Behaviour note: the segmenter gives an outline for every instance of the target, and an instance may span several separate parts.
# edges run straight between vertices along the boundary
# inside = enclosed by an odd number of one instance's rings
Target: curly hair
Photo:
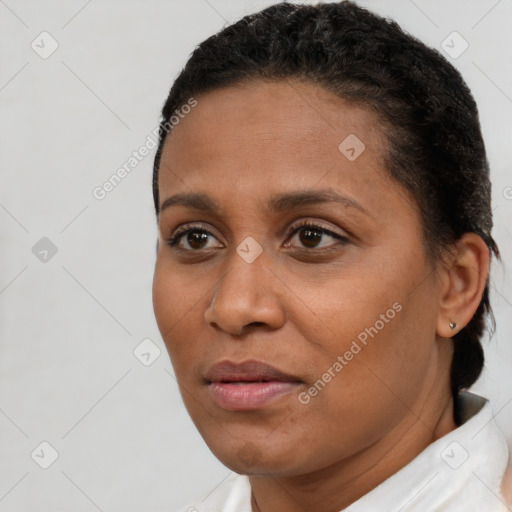
[[[199,44],[174,82],[162,110],[158,147],[153,169],[153,192],[156,214],[159,215],[158,173],[163,146],[169,131],[169,118],[192,96],[228,86],[256,80],[281,81],[293,78],[322,86],[347,102],[372,110],[384,128],[386,140],[385,169],[412,197],[420,212],[427,255],[435,262],[466,232],[474,232],[483,239],[491,253],[500,258],[499,250],[492,236],[491,188],[489,170],[476,103],[461,75],[441,54],[402,30],[396,22],[381,17],[347,0],[342,2],[301,5],[283,2],[242,18]],[[481,340],[489,317],[494,331],[495,324],[490,303],[488,277],[480,304],[470,322],[453,337],[454,351],[450,376],[453,395],[472,385],[480,375],[485,360]]]

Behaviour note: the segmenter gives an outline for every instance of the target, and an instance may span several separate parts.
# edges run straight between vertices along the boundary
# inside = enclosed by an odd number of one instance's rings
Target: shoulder
[[[502,492],[505,499],[507,505],[510,506],[512,505],[512,460],[509,460],[509,463],[504,475],[502,486]]]

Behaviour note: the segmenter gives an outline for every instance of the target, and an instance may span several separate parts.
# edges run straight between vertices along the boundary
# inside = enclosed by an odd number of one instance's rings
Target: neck
[[[318,512],[339,512],[369,492],[412,460],[431,443],[455,429],[453,398],[449,386],[444,386],[442,390],[434,390],[430,387],[419,399],[417,403],[394,429],[371,446],[349,458],[315,472],[296,476],[277,477],[270,475],[259,475],[249,476],[253,494],[251,499],[253,512],[269,512],[275,510],[282,512],[303,512],[307,510],[314,510]]]

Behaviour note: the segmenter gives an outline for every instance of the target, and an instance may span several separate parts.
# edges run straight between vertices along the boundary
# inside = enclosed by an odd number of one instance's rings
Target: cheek
[[[309,354],[309,359],[314,367],[308,386],[300,397],[292,416],[301,419],[295,427],[297,436],[304,439],[313,451],[316,446],[332,445],[332,450],[319,450],[316,456],[322,453],[325,460],[315,460],[316,465],[328,464],[332,455],[346,457],[376,442],[406,417],[415,406],[415,402],[422,389],[428,371],[430,355],[418,339],[408,339],[409,311],[401,310],[384,326],[374,320],[367,322],[374,315],[351,316],[352,331],[364,336],[323,337],[323,353]],[[389,308],[376,309],[385,313]],[[311,432],[315,433],[312,447]]]
[[[152,293],[153,307],[157,324],[163,340],[172,359],[186,348],[192,346],[187,338],[194,339],[194,329],[198,326],[197,317],[199,304],[201,300],[201,293],[197,292],[183,273],[176,272],[165,260],[157,258],[154,275]]]
[[[173,288],[173,284],[172,274],[164,270],[159,258],[157,258],[153,279],[152,295],[153,307],[157,323],[161,334],[165,342],[165,334],[171,327],[173,323],[173,318],[175,314],[176,300],[176,294],[172,293]]]
[[[405,413],[404,404],[413,403],[426,379],[432,363],[435,341],[435,284],[432,279],[424,279],[428,273],[426,267],[405,262],[394,262],[389,258],[389,263],[380,267],[376,264],[373,269],[346,274],[343,279],[332,279],[329,284],[325,283],[314,293],[310,290],[307,303],[315,313],[305,317],[299,314],[305,308],[293,308],[292,322],[300,327],[302,337],[310,341],[309,359],[314,369],[310,379],[312,383],[310,404],[321,409],[329,410],[342,417],[360,417],[359,425],[375,425],[379,417],[386,423],[392,416],[399,417]]]

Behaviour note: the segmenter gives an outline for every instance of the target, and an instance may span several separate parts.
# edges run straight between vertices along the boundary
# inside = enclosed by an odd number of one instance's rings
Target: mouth
[[[260,361],[250,360],[239,363],[228,361],[223,361],[212,366],[205,375],[205,381],[208,386],[211,397],[216,404],[225,409],[231,410],[244,411],[259,409],[270,405],[297,389],[302,382],[298,377],[283,372],[272,366]]]

